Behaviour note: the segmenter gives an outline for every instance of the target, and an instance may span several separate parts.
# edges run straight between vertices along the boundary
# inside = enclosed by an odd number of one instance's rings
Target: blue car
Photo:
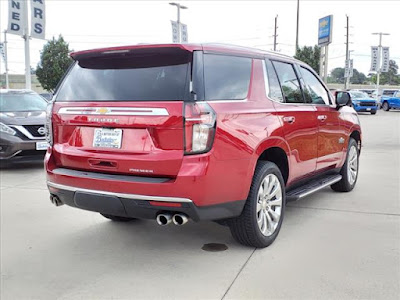
[[[349,91],[354,109],[358,112],[369,112],[372,114],[376,114],[376,113],[378,109],[378,105],[377,101],[373,98],[369,97],[367,93],[358,91]]]
[[[381,98],[381,106],[383,110],[388,111],[391,109],[400,109],[400,90],[398,91],[397,91],[391,96],[384,96],[384,94]]]

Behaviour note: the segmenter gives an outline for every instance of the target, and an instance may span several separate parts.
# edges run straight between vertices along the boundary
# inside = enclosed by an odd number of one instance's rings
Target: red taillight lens
[[[185,103],[185,113],[184,117],[185,127],[185,154],[196,154],[208,152],[211,148],[213,143],[215,133],[216,121],[216,115],[214,111],[207,103],[203,102],[196,102],[192,103]]]

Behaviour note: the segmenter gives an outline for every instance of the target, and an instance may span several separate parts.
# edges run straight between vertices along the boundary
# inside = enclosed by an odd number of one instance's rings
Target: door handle
[[[326,115],[318,115],[317,119],[318,117],[318,120],[323,121],[324,121],[328,118],[327,117]]]
[[[288,117],[284,117],[283,120],[285,122],[291,124],[295,122],[295,118],[294,116],[290,116]]]

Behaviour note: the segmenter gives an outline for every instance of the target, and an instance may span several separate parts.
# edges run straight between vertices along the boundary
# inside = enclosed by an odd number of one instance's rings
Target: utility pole
[[[275,19],[274,34],[274,46],[273,50],[276,51],[277,51],[277,27],[278,29],[277,24],[278,15],[276,15]]]
[[[168,4],[178,7],[177,8],[177,17],[178,33],[178,40],[180,44],[181,42],[181,30],[180,13],[180,9],[187,9],[189,8],[178,3],[176,3],[172,2]]]
[[[24,9],[24,17],[23,15],[24,21],[24,35],[23,37],[25,41],[25,85],[26,89],[31,89],[31,78],[30,57],[30,51],[29,42],[30,38],[29,34],[28,15],[28,1],[23,1]]]
[[[349,64],[349,17],[350,16],[346,15],[346,63]],[[346,77],[344,83],[344,89],[346,90],[348,87],[349,77]]]
[[[379,88],[380,80],[381,66],[381,62],[382,44],[382,35],[391,35],[388,33],[384,33],[381,32],[377,33],[371,33],[374,35],[379,35],[379,39],[378,54],[378,62],[377,67],[378,65],[377,72],[377,83],[376,87],[377,93],[377,98],[379,95]]]
[[[5,67],[5,71],[6,85],[6,89],[9,89],[9,85],[8,66],[8,62],[7,45],[7,32],[5,29],[4,34],[4,46],[5,62],[4,61]]]
[[[295,49],[296,51],[296,53],[299,47],[298,39],[299,31],[299,0],[297,0],[297,19],[296,34],[296,49]]]

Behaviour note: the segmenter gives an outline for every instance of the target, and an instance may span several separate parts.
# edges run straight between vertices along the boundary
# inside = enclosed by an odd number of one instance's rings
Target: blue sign
[[[332,42],[332,38],[333,16],[331,15],[323,18],[319,19],[318,33],[318,45],[323,46],[327,45]]]

